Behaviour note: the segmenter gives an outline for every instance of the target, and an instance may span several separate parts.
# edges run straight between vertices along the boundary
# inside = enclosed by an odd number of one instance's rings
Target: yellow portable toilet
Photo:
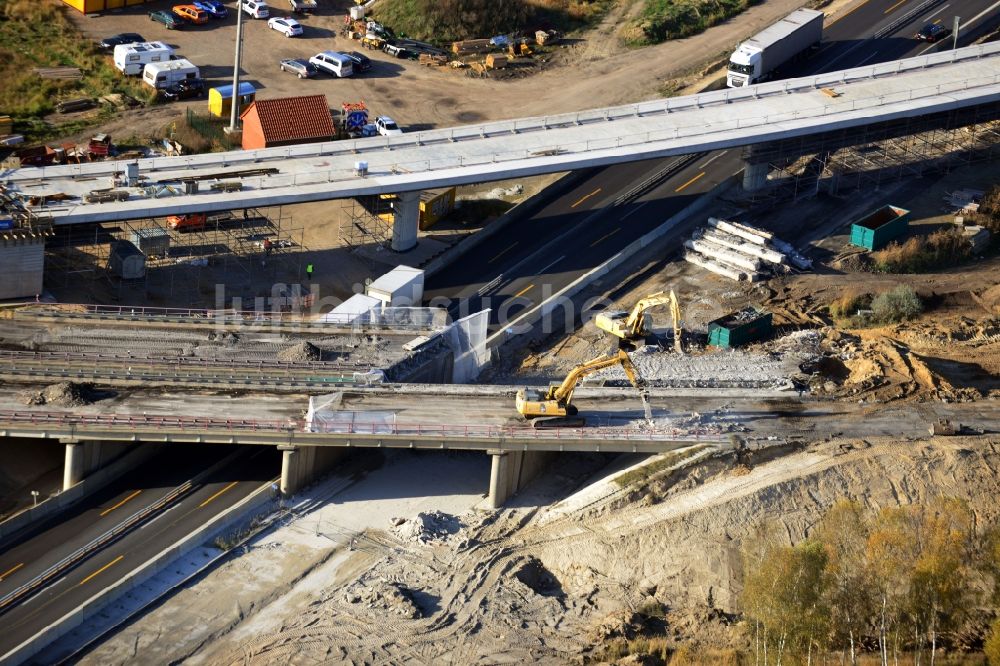
[[[209,111],[211,115],[222,117],[227,117],[231,114],[233,85],[227,85],[210,89],[208,99]],[[240,82],[239,87],[240,96],[239,105],[241,110],[250,104],[255,98],[255,88],[250,82]]]

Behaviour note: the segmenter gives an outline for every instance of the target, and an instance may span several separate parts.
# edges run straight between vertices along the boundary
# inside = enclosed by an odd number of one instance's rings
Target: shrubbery
[[[644,43],[657,43],[671,39],[678,39],[699,33],[718,23],[744,11],[759,0],[647,0],[638,24]]]
[[[923,304],[913,288],[907,285],[900,285],[888,291],[873,295],[850,290],[829,304],[828,310],[832,318],[844,321],[852,327],[859,328],[876,324],[889,324],[915,318],[923,311]]]
[[[915,273],[954,265],[964,260],[970,255],[971,247],[968,241],[963,236],[961,230],[954,228],[940,230],[929,235],[912,237],[901,244],[894,242],[884,249],[872,253],[871,257],[877,270],[881,272],[894,273]]]

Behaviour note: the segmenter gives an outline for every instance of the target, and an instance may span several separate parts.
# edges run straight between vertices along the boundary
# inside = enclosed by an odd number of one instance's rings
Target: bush
[[[955,265],[966,259],[971,251],[971,247],[958,228],[940,230],[929,235],[913,237],[901,244],[893,242],[885,249],[871,253],[877,271],[892,273],[915,273]]]
[[[923,304],[914,290],[906,285],[901,285],[890,291],[881,293],[872,300],[871,304],[872,316],[878,323],[892,323],[914,318],[923,311]]]
[[[638,23],[643,39],[637,41],[648,43],[657,43],[671,39],[684,38],[701,32],[712,26],[738,14],[755,4],[759,0],[648,0]]]
[[[859,309],[860,310],[869,308],[871,301],[871,295],[852,290],[848,290],[838,298],[831,302],[828,308],[830,315],[835,319],[846,319],[855,315]]]

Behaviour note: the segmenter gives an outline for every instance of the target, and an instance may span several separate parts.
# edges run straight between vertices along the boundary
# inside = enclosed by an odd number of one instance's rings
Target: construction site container
[[[401,265],[377,279],[367,286],[366,294],[380,300],[385,306],[406,307],[419,307],[422,301],[424,280],[424,270]]]
[[[380,310],[383,302],[377,298],[363,294],[355,294],[345,301],[320,317],[320,321],[333,325],[342,324],[351,324],[360,319],[364,320],[372,310]]]
[[[210,114],[219,117],[229,117],[232,108],[233,86],[230,84],[209,89],[208,104]],[[255,98],[256,88],[249,82],[244,81],[239,83],[239,92],[240,96],[239,103],[240,109],[250,104]]]
[[[42,293],[44,269],[44,238],[32,234],[15,231],[6,231],[0,235],[0,299],[10,299],[34,297]]]
[[[886,205],[858,220],[851,225],[851,244],[871,250],[877,250],[883,248],[891,241],[906,233],[908,226],[910,211],[891,205]]]
[[[428,190],[421,193],[419,207],[419,230],[425,230],[430,229],[443,217],[447,215],[454,209],[456,193],[456,187],[442,189]]]
[[[772,333],[772,314],[753,307],[749,307],[727,315],[711,322],[708,327],[708,345],[724,348],[732,348],[770,337]]]
[[[145,255],[133,243],[123,240],[119,240],[112,243],[108,266],[108,270],[115,276],[125,280],[134,280],[143,278],[145,274]]]
[[[157,227],[134,231],[131,236],[131,242],[136,246],[147,256],[165,257],[169,255],[170,239],[168,229]]]
[[[140,5],[150,0],[62,0],[65,4],[84,13],[91,13],[114,9],[119,9],[126,6]]]

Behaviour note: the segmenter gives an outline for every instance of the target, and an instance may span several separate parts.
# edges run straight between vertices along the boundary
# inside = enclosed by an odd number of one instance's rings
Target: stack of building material
[[[487,53],[493,49],[490,39],[473,39],[453,42],[452,47],[453,54],[461,55],[465,55],[483,53]]]
[[[744,224],[709,218],[707,228],[697,229],[690,240],[685,241],[685,247],[690,251],[685,254],[686,260],[713,272],[738,281],[756,281],[768,274],[788,272],[791,265],[801,269],[811,268],[811,262],[770,232]]]

